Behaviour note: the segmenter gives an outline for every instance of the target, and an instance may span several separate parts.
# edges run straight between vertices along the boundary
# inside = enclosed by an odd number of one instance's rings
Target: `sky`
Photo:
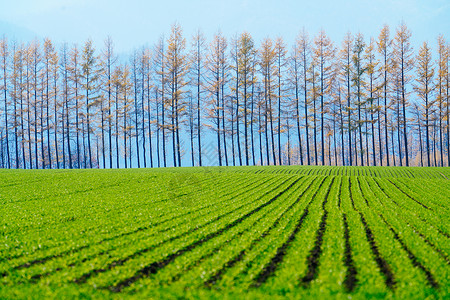
[[[183,27],[185,37],[189,38],[198,30],[203,31],[209,40],[220,30],[229,38],[248,30],[258,44],[266,37],[276,38],[281,35],[290,45],[303,28],[312,36],[322,29],[339,45],[346,32],[363,33],[366,38],[377,37],[382,26],[388,23],[392,33],[403,20],[411,30],[413,43],[416,47],[424,41],[429,41],[434,46],[436,38],[440,33],[450,40],[450,0],[354,0],[344,1],[328,0],[324,1],[282,0],[274,1],[258,0],[195,0],[163,1],[125,0],[0,0],[0,35],[5,35],[10,39],[27,42],[36,37],[41,39],[47,36],[56,43],[84,43],[88,38],[92,39],[97,48],[101,48],[106,37],[111,36],[115,45],[116,53],[126,54],[145,45],[152,46],[163,34],[168,37],[171,25],[177,22]]]

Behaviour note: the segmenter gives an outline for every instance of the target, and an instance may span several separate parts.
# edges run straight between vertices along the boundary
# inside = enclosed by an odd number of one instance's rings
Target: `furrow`
[[[362,223],[365,229],[366,237],[371,247],[372,253],[380,271],[384,275],[385,281],[386,286],[391,289],[395,289],[395,285],[396,283],[394,275],[389,265],[380,253],[377,245],[372,231],[368,225],[362,213],[359,212]]]
[[[326,228],[327,223],[328,211],[326,208],[326,205],[328,201],[328,196],[331,190],[335,178],[334,176],[326,192],[325,199],[322,204],[322,208],[324,212],[322,216],[321,221],[319,225],[319,228],[316,233],[316,237],[314,246],[310,252],[307,258],[307,271],[303,278],[302,277],[300,281],[301,285],[306,286],[317,277],[318,273],[318,269],[320,264],[320,258],[322,251],[323,238]]]
[[[344,281],[344,286],[348,292],[353,292],[356,287],[358,283],[357,275],[357,271],[352,255],[352,251],[350,243],[350,237],[349,228],[345,212],[343,215],[344,230],[345,248],[344,259],[344,263],[347,268],[346,275]]]

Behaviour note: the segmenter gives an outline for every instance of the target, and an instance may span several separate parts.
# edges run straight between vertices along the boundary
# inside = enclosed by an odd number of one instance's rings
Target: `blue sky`
[[[347,31],[363,33],[366,37],[377,36],[384,23],[390,25],[392,30],[403,20],[413,32],[413,43],[416,45],[428,39],[434,46],[437,35],[441,33],[450,39],[450,0],[397,0],[303,1],[281,0],[277,1],[235,0],[211,1],[202,0],[162,1],[126,0],[128,1],[105,0],[0,0],[0,34],[22,41],[29,41],[35,36],[39,38],[50,37],[54,42],[82,43],[88,38],[92,38],[97,47],[101,47],[106,36],[109,35],[113,38],[117,52],[126,53],[143,45],[153,45],[161,35],[169,33],[171,24],[178,22],[183,26],[186,38],[191,36],[197,29],[201,29],[209,39],[220,29],[228,38],[245,30],[251,33],[257,43],[266,37],[283,36],[290,44],[303,27],[313,36],[321,29],[325,30],[335,42],[340,43]]]

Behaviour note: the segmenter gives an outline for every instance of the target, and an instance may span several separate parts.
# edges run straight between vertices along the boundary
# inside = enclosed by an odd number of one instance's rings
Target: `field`
[[[176,297],[199,298],[259,298],[264,296],[314,299],[383,297],[403,299],[450,298],[450,168],[320,167],[293,167],[253,167],[105,170],[33,170],[0,170],[0,298],[171,298]]]

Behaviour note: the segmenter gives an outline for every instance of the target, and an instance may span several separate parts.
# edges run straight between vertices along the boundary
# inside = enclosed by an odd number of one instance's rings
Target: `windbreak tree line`
[[[450,160],[450,45],[439,35],[435,51],[425,42],[416,50],[411,46],[411,31],[403,23],[391,34],[388,25],[382,28],[378,37],[367,39],[361,34],[347,34],[340,45],[335,44],[323,30],[312,38],[304,31],[299,34],[294,44],[289,47],[281,37],[274,39],[266,38],[258,46],[248,31],[228,39],[219,32],[208,42],[200,30],[190,39],[185,39],[180,25],[174,24],[168,37],[161,37],[153,47],[144,47],[133,52],[127,60],[118,60],[111,38],[107,38],[102,49],[97,52],[89,39],[83,46],[63,44],[58,50],[50,39],[25,43],[0,39],[0,168],[99,168],[161,167],[191,165],[314,165],[449,166]]]

